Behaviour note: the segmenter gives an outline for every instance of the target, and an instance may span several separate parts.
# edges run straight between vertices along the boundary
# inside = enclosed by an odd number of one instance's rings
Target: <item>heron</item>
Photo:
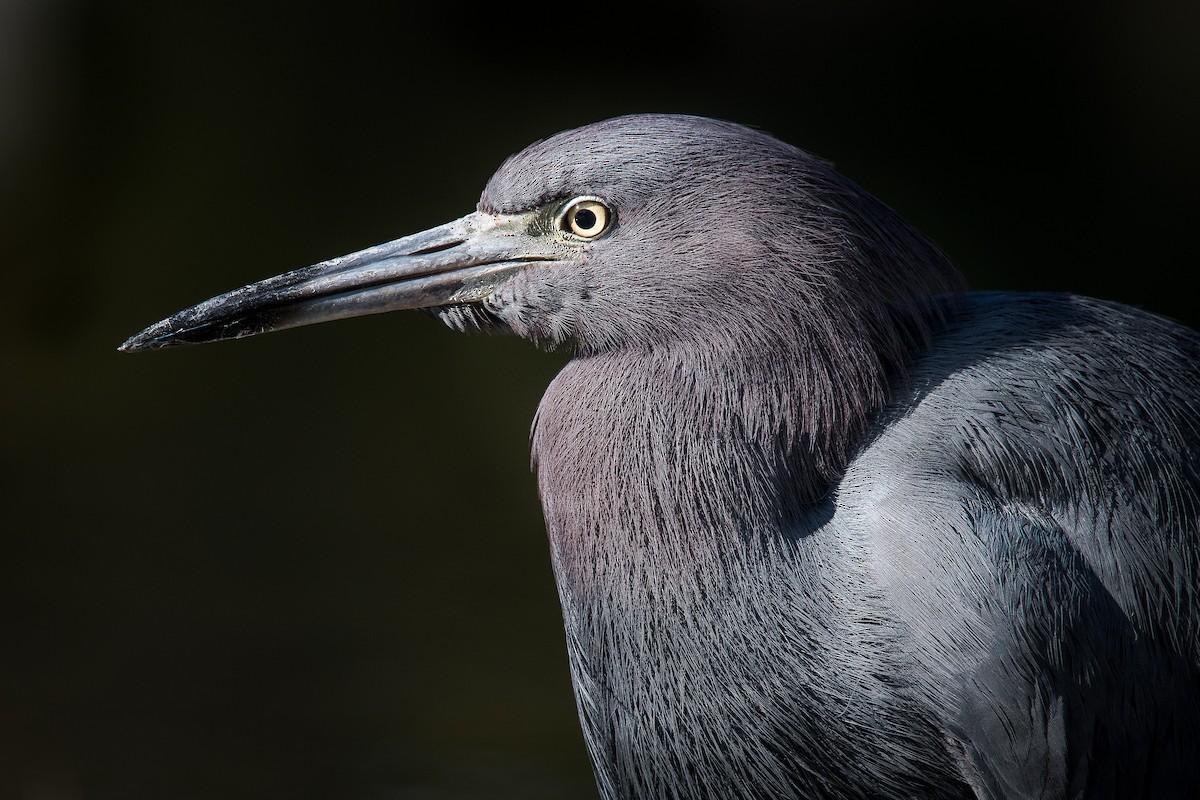
[[[1193,798],[1200,783],[1200,335],[1176,322],[1128,306],[1069,294],[968,291],[956,267],[929,239],[826,162],[759,130],[724,121],[680,115],[632,115],[557,133],[508,158],[488,181],[475,211],[445,225],[235,289],[153,324],[120,347],[132,351],[236,338],[356,315],[421,308],[457,330],[509,332],[545,348],[572,347],[572,357],[549,384],[536,413],[531,441],[580,723],[602,798]]]

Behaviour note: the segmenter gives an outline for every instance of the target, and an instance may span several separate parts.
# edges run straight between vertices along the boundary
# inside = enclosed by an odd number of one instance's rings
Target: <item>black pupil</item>
[[[574,221],[577,227],[582,230],[591,230],[597,223],[597,217],[594,211],[587,209],[579,209],[574,216]]]

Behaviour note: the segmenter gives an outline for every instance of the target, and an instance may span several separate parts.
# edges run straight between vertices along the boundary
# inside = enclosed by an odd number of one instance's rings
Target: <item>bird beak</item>
[[[536,214],[493,215],[477,212],[430,230],[270,278],[221,295],[184,310],[149,327],[129,339],[118,349],[127,352],[238,338],[337,319],[404,309],[417,309],[483,301],[498,285],[532,261],[562,260],[567,255],[554,236],[538,234]]]

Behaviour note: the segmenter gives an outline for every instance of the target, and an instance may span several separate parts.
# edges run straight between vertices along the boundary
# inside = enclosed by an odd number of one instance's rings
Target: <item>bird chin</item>
[[[502,322],[492,315],[479,302],[444,306],[428,309],[428,311],[449,327],[457,331],[466,333],[473,332],[500,333],[508,332],[508,327]]]

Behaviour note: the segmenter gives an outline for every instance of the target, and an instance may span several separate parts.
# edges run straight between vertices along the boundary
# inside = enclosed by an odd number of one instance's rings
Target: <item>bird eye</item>
[[[579,198],[568,204],[560,219],[560,228],[582,238],[591,239],[599,235],[608,227],[611,217],[609,208],[598,200],[589,198]]]

